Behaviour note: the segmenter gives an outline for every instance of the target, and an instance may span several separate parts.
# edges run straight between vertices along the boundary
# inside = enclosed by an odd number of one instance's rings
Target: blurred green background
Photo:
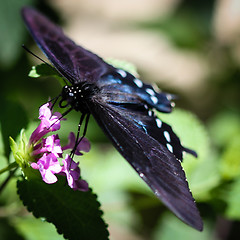
[[[195,149],[199,155],[198,159],[187,156],[183,164],[186,171],[190,187],[196,200],[204,221],[204,230],[201,234],[187,226],[170,213],[143,183],[134,171],[109,143],[92,118],[88,130],[87,136],[92,142],[92,151],[80,158],[82,174],[97,194],[105,212],[104,217],[109,225],[111,239],[139,240],[148,239],[217,239],[240,239],[240,111],[239,106],[240,92],[240,2],[236,0],[195,1],[185,0],[100,0],[50,0],[41,1],[27,0],[0,0],[0,74],[1,78],[0,97],[1,106],[0,121],[0,164],[1,168],[7,165],[10,151],[8,141],[9,136],[16,138],[22,128],[32,128],[33,122],[38,116],[38,107],[47,101],[49,96],[54,97],[60,93],[62,86],[54,79],[32,79],[27,77],[32,65],[39,64],[39,61],[23,50],[20,45],[24,44],[36,54],[46,59],[36,46],[26,29],[20,15],[21,7],[27,5],[34,6],[63,27],[64,31],[76,42],[105,58],[114,58],[131,62],[136,66],[142,80],[157,84],[162,90],[176,94],[180,97],[176,102],[177,109],[170,116],[158,116],[171,124],[186,146]],[[15,185],[16,179],[12,179],[0,195],[0,239],[60,239],[52,225],[38,219],[34,219],[24,208],[18,198]],[[66,139],[69,131],[76,131],[80,113],[71,113],[62,128],[61,137]],[[8,175],[1,175],[0,179],[2,183]]]

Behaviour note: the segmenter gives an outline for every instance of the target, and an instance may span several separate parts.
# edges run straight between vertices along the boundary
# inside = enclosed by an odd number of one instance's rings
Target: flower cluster
[[[42,177],[43,181],[49,184],[55,183],[57,180],[56,174],[65,175],[67,179],[68,185],[75,190],[88,191],[88,185],[86,181],[80,179],[80,172],[79,163],[74,162],[72,158],[67,154],[63,159],[63,151],[74,148],[76,139],[74,133],[69,133],[69,141],[67,145],[61,148],[59,136],[57,134],[46,136],[46,134],[56,131],[60,129],[60,119],[62,119],[62,115],[57,112],[52,115],[51,107],[51,103],[47,103],[40,107],[39,112],[39,118],[41,121],[40,125],[38,126],[32,134],[29,141],[29,147],[32,149],[31,154],[31,168],[39,170]],[[84,137],[81,142],[77,146],[74,154],[78,155],[82,155],[81,151],[88,152],[90,149],[90,145],[89,141]],[[59,160],[62,160],[62,164],[60,164]]]

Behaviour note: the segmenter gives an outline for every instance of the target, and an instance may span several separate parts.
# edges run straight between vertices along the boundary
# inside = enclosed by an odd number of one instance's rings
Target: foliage
[[[108,233],[104,222],[101,218],[102,213],[99,209],[100,205],[96,200],[96,196],[91,191],[85,192],[78,191],[76,192],[68,188],[64,187],[65,183],[65,179],[61,178],[56,184],[48,185],[41,181],[33,180],[18,180],[17,184],[19,196],[29,211],[37,218],[42,217],[47,221],[53,223],[56,227],[59,234],[63,234],[66,239],[79,239],[79,235],[83,239],[108,239]]]

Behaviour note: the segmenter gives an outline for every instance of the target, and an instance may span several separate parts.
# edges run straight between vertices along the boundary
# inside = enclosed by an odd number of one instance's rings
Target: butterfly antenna
[[[50,109],[52,110],[58,100],[61,95],[60,93],[59,95],[53,98],[49,99],[50,100],[46,103],[48,103],[52,102],[52,105]]]
[[[62,120],[60,119],[64,119],[62,118],[67,115],[69,112],[73,110],[73,108],[69,108],[68,110],[63,113],[61,117],[56,120],[56,121],[50,125],[48,129],[50,129],[55,123],[56,125],[56,122]]]
[[[50,64],[35,54],[30,50],[23,44],[22,45],[23,49],[25,50],[32,55],[44,63],[55,71],[56,69]],[[65,78],[63,76],[62,78],[63,80],[66,84],[67,86],[67,82]]]
[[[25,50],[32,55],[47,65],[53,69],[54,69],[51,65],[41,58],[35,54],[30,50],[23,44],[22,46],[24,50]]]

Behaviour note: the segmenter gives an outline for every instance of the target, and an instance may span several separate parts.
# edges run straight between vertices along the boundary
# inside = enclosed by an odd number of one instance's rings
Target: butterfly
[[[22,15],[25,23],[35,41],[56,69],[68,83],[62,90],[61,96],[60,107],[66,107],[81,112],[81,123],[91,115],[93,116],[106,135],[121,154],[136,171],[152,190],[157,197],[179,218],[186,223],[196,229],[201,231],[203,228],[203,223],[196,205],[188,186],[184,170],[182,168],[181,163],[184,151],[196,156],[194,151],[182,146],[179,139],[170,126],[162,121],[156,116],[155,111],[171,113],[173,105],[171,101],[174,97],[170,94],[162,92],[155,91],[151,85],[143,83],[142,81],[123,69],[118,69],[107,63],[103,59],[91,52],[76,44],[64,34],[61,28],[53,23],[43,15],[34,9],[26,7],[22,9]],[[68,102],[64,106],[63,102]]]

